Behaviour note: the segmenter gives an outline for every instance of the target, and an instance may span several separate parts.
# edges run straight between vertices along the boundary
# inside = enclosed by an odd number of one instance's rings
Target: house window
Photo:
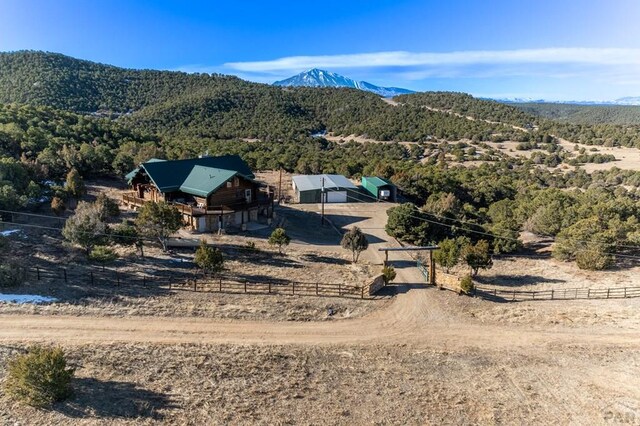
[[[232,187],[232,183],[231,181],[227,181],[227,188],[231,188]]]
[[[237,187],[240,185],[240,181],[238,177],[234,177],[234,186]]]
[[[251,189],[245,189],[244,194],[245,192],[245,198],[246,202],[250,203],[252,199],[252,193]]]

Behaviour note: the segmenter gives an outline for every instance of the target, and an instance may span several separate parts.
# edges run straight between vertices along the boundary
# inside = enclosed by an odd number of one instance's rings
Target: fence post
[[[197,292],[197,278],[194,278],[193,282],[193,286],[194,292]]]
[[[295,282],[292,282],[292,295],[295,295]]]
[[[93,271],[90,271],[91,286],[92,285],[94,285],[94,278]]]
[[[628,297],[627,296],[627,289],[625,286],[624,291],[624,298]]]
[[[147,288],[146,287],[146,275],[143,275],[143,287]]]
[[[609,299],[610,292],[610,288],[608,288],[607,291],[607,297],[605,298]]]
[[[244,284],[244,292],[247,293],[247,282],[245,279]]]
[[[515,301],[516,293],[515,289],[513,292],[512,301]]]
[[[590,299],[590,290],[592,289],[588,288],[587,298]]]
[[[38,282],[40,279],[40,268],[38,267],[36,267],[37,277]]]
[[[320,283],[316,282],[316,296],[320,295],[319,294],[319,284]]]
[[[551,300],[554,300],[554,289],[552,289],[551,292]]]
[[[342,289],[341,282],[339,282],[338,285],[339,293],[339,297],[343,296],[342,295]]]
[[[363,285],[361,288],[361,299],[364,299],[364,291],[365,287]]]
[[[220,278],[219,281],[219,291],[222,292],[222,278]]]
[[[269,280],[268,285],[268,293],[271,294],[271,283]]]

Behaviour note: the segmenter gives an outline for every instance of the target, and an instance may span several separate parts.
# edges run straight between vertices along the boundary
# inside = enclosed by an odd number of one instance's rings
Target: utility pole
[[[282,180],[282,167],[280,167],[279,177],[278,196],[278,205],[280,205],[282,198],[281,192]]]
[[[324,225],[325,222],[324,217],[324,213],[325,193],[325,181],[324,176],[321,180],[321,225],[325,226]]]

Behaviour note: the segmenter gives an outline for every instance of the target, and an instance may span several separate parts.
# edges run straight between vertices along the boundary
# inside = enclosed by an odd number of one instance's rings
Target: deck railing
[[[208,206],[207,208],[195,207],[187,204],[171,201],[169,202],[173,205],[183,214],[193,216],[199,216],[209,214],[220,214],[220,212],[231,212],[239,210],[261,206],[268,205],[272,202],[272,197],[259,197],[257,201],[247,202],[243,200],[235,203],[230,203],[222,205]],[[140,206],[151,201],[137,196],[136,193],[125,193],[122,197],[124,203]]]

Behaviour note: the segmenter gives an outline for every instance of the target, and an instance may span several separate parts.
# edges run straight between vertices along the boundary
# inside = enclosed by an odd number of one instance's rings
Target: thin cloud
[[[273,73],[287,71],[299,71],[316,67],[334,69],[400,67],[452,67],[480,65],[539,64],[575,64],[609,66],[630,65],[640,65],[640,49],[606,48],[545,48],[543,49],[529,49],[489,51],[465,51],[438,53],[434,52],[415,53],[402,51],[318,56],[297,56],[285,57],[267,61],[229,62],[224,64],[224,68],[251,73]]]

